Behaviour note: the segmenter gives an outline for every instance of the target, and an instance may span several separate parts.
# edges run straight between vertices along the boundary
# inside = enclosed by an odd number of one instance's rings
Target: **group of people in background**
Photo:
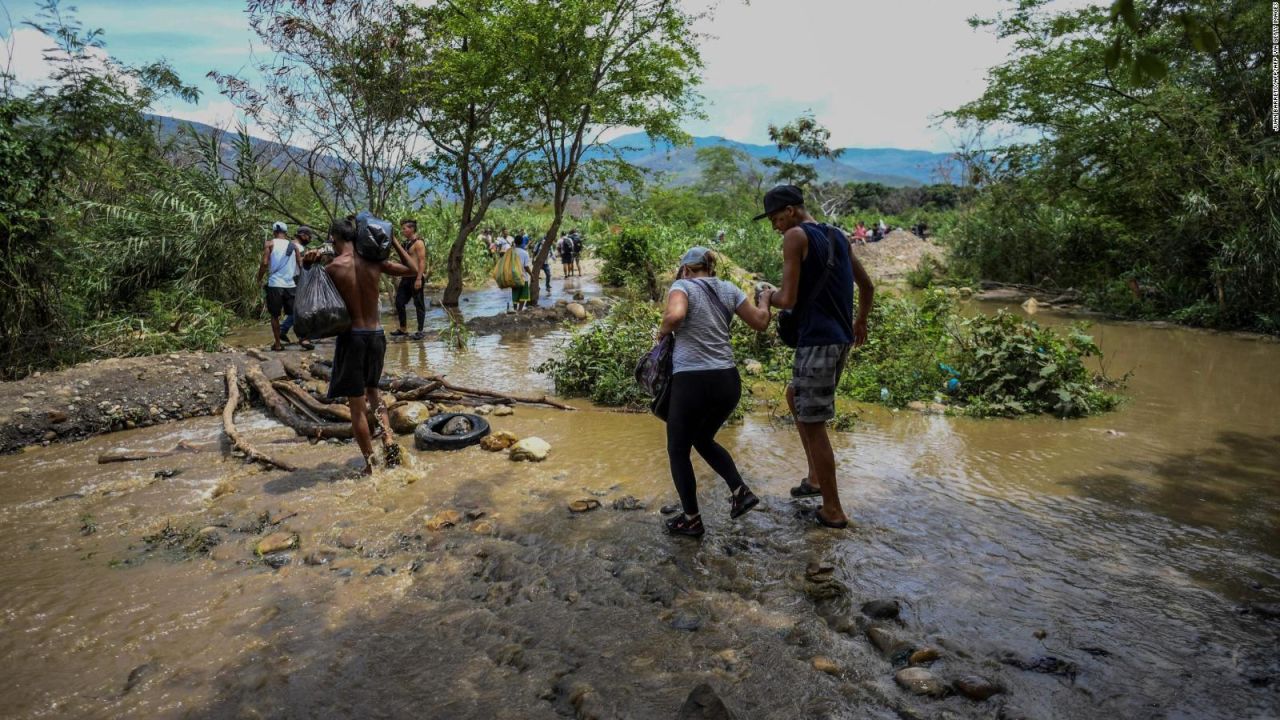
[[[526,309],[531,299],[532,267],[532,258],[542,254],[542,246],[547,240],[546,234],[539,236],[537,242],[530,247],[531,238],[524,228],[511,232],[504,227],[495,232],[491,227],[480,232],[480,239],[491,257],[499,258],[509,252],[515,252],[526,280],[525,284],[511,287],[511,306],[514,311],[519,312]],[[545,292],[551,293],[551,258],[558,255],[562,266],[563,277],[582,276],[581,262],[584,246],[584,238],[577,228],[573,228],[558,239],[546,254],[541,265],[541,275],[545,283]]]
[[[878,223],[869,230],[864,221],[858,220],[853,230],[849,235],[850,242],[855,245],[864,245],[870,242],[879,242],[888,234],[889,228],[882,218]]]

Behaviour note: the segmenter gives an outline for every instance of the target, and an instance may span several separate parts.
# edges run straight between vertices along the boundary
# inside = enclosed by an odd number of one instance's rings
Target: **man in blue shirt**
[[[848,520],[841,506],[836,482],[834,453],[826,431],[826,422],[835,416],[835,392],[850,350],[865,342],[874,289],[869,275],[850,251],[848,239],[835,227],[817,224],[805,208],[802,190],[794,185],[782,185],[769,190],[764,196],[764,212],[754,220],[768,218],[774,229],[783,236],[783,273],[781,289],[766,290],[768,306],[793,310],[799,330],[792,379],[786,394],[806,456],[809,475],[790,491],[794,498],[822,495],[822,506],[815,512],[815,519],[824,526],[838,529],[848,527]],[[855,283],[859,291],[856,318],[852,313]],[[827,268],[827,257],[832,257],[833,264]]]

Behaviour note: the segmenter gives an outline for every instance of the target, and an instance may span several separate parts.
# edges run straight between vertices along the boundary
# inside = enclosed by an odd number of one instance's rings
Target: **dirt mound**
[[[943,248],[908,231],[895,228],[880,242],[854,246],[854,253],[874,280],[894,281],[903,279],[908,272],[916,268],[923,257],[929,255],[942,262],[945,252]]]

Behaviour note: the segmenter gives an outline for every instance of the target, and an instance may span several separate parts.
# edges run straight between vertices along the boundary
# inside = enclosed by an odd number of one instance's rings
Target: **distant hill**
[[[952,169],[952,177],[960,177],[958,164],[949,154],[891,148],[846,148],[838,160],[816,163],[820,179],[841,182],[877,182],[890,186],[915,186],[937,182],[939,167]],[[620,152],[623,158],[640,167],[660,173],[669,185],[686,185],[695,182],[700,176],[695,154],[700,147],[725,146],[739,149],[748,155],[756,167],[767,171],[759,160],[780,155],[775,146],[737,142],[720,137],[694,137],[692,145],[675,148],[663,143],[654,144],[645,133],[634,133],[617,138],[608,144]],[[152,114],[162,136],[170,136],[178,132],[181,125],[189,124],[202,135],[215,133],[215,128],[205,124]],[[273,142],[254,138],[255,147],[274,146]],[[415,182],[414,190],[429,189],[423,181]],[[593,151],[588,157],[601,155],[601,151]],[[304,152],[296,147],[291,151]]]

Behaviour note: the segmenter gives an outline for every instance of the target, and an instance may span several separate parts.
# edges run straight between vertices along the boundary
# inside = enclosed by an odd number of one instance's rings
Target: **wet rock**
[[[575,302],[567,305],[565,309],[571,316],[580,321],[588,319],[590,315],[582,304]]]
[[[318,550],[307,554],[304,558],[304,563],[311,566],[320,566],[329,565],[337,559],[337,553],[330,550]]]
[[[57,432],[50,430],[44,433],[42,437],[42,441],[49,442],[55,440],[57,437]]]
[[[1047,631],[1042,629],[1038,629],[1033,632],[1033,636],[1037,639],[1042,640],[1047,637]]]
[[[692,690],[676,716],[676,720],[736,720],[737,716],[730,710],[709,684],[704,683],[697,686]]]
[[[740,663],[740,659],[736,650],[732,649],[725,649],[716,654],[715,658],[718,665],[723,669],[732,671]]]
[[[1042,305],[1034,297],[1030,297],[1026,301],[1022,303],[1022,307],[1025,312],[1032,315],[1036,314]]]
[[[84,495],[78,492],[74,492],[58,496],[52,499],[53,502],[57,502],[70,499],[80,499],[84,497]]]
[[[492,522],[485,520],[487,521],[482,521],[475,524],[472,529],[476,534],[491,535],[496,532],[496,528]]]
[[[582,499],[571,501],[568,505],[569,511],[576,513],[582,513],[591,511],[601,507],[600,501],[593,498],[589,499]]]
[[[664,515],[668,515],[673,514],[677,512],[681,509],[681,506],[677,504],[669,504],[663,505],[660,509],[660,513]]]
[[[182,470],[174,469],[162,469],[154,471],[153,475],[153,479],[168,479],[176,476],[180,474]]]
[[[909,655],[908,662],[912,666],[927,664],[936,661],[942,656],[938,649],[930,647],[925,647],[916,650]]]
[[[292,563],[293,557],[291,553],[283,552],[263,556],[263,562],[274,569],[278,569]]]
[[[508,431],[498,431],[489,435],[482,439],[480,445],[485,451],[495,452],[508,449],[518,441],[517,436]]]
[[[635,511],[644,509],[644,505],[638,499],[633,496],[628,495],[621,498],[615,499],[612,503],[612,509],[622,511]]]
[[[580,290],[574,292],[573,296],[573,300],[580,302],[585,301],[585,294]]]
[[[1261,617],[1271,619],[1275,619],[1280,618],[1280,603],[1256,602],[1251,602],[1248,606],[1252,613]]]
[[[866,602],[861,607],[861,612],[868,617],[878,620],[889,620],[898,618],[900,611],[900,605],[897,600],[889,599],[881,599]]]
[[[836,676],[840,675],[841,671],[839,667],[834,661],[827,657],[823,656],[817,656],[811,659],[812,667],[817,671]]]
[[[744,369],[748,375],[758,375],[764,372],[763,364],[757,360],[750,359],[745,362]]]
[[[508,405],[498,405],[494,410],[492,414],[496,417],[504,417],[514,415],[514,409]]]
[[[550,444],[540,438],[530,437],[519,441],[512,446],[509,456],[512,461],[528,461],[539,462],[546,459],[551,448]]]
[[[677,630],[692,632],[699,630],[703,624],[702,619],[696,616],[684,615],[677,615],[670,623],[671,627]]]
[[[352,568],[333,568],[331,571],[338,577],[348,578],[353,576],[354,572]]]
[[[430,409],[427,404],[420,402],[407,402],[391,409],[389,413],[390,424],[395,432],[401,434],[412,434],[418,425],[430,418]]]
[[[67,414],[64,412],[55,410],[49,412],[47,415],[48,423],[55,424],[65,422],[69,419]]]
[[[445,510],[436,514],[426,521],[425,525],[427,530],[432,531],[437,531],[452,527],[458,524],[462,518],[461,514],[455,510]]]
[[[996,694],[1003,692],[1001,687],[983,677],[974,675],[959,677],[951,684],[955,691],[971,700],[984,701]]]
[[[1024,658],[1012,652],[1006,652],[1000,658],[1000,662],[1023,670],[1045,674],[1059,675],[1071,678],[1075,677],[1078,671],[1078,667],[1075,663],[1052,656],[1040,656],[1029,658]]]
[[[482,416],[486,416],[492,413],[494,409],[495,409],[493,405],[487,404],[483,404],[476,407],[473,412],[478,415]]]
[[[473,427],[472,422],[467,418],[462,416],[458,416],[448,420],[440,431],[442,435],[453,436],[457,436],[466,434],[472,431]]]
[[[933,402],[912,401],[907,404],[907,408],[913,411],[928,414],[944,415],[947,411],[947,407],[945,404]]]
[[[299,542],[299,538],[298,534],[289,532],[277,532],[269,535],[259,541],[255,547],[255,552],[261,556],[294,548],[298,546]]]
[[[368,573],[368,576],[389,576],[394,574],[394,570],[385,564],[379,564]]]
[[[346,530],[339,534],[335,541],[340,548],[349,549],[354,549],[358,547],[360,543],[359,537],[352,531]]]
[[[123,687],[121,695],[127,695],[136,687],[143,683],[154,671],[154,667],[150,662],[137,666],[130,672]]]
[[[946,686],[929,671],[923,668],[913,667],[908,667],[895,672],[895,680],[899,686],[914,694],[935,697],[939,697],[945,694]]]

